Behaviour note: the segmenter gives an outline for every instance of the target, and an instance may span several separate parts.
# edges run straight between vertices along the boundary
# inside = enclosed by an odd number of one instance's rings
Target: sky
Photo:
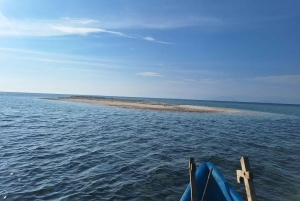
[[[208,100],[284,103],[300,104],[300,1],[265,0],[243,1],[223,1],[217,0],[209,1],[199,0],[195,1],[159,0],[143,1],[139,0],[123,1],[111,0],[107,1],[91,0],[87,1],[77,0],[0,0],[0,91],[46,93],[79,94],[136,97],[172,98]]]

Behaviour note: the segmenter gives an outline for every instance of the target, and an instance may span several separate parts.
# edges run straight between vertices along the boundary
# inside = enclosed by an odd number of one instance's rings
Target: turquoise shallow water
[[[44,97],[56,97],[60,95],[40,94],[0,93],[0,199],[11,200],[179,200],[189,181],[188,168],[188,157],[194,157],[197,165],[204,161],[211,161],[238,191],[243,197],[245,193],[243,185],[236,182],[235,170],[240,168],[239,158],[244,155],[249,156],[251,166],[254,171],[256,192],[259,200],[300,200],[300,146],[300,105],[263,104],[183,100],[153,99],[156,101],[173,102],[177,103],[243,109],[243,112],[236,114],[198,114],[132,110],[76,103],[45,100],[38,99]]]

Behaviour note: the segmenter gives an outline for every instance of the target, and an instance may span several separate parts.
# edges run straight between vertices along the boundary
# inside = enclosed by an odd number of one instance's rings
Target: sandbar
[[[69,96],[71,97],[49,98],[45,98],[43,99],[53,100],[73,102],[85,103],[98,105],[115,107],[128,109],[149,110],[159,111],[176,112],[181,112],[202,113],[236,113],[240,111],[236,110],[223,108],[209,107],[204,106],[186,105],[166,103],[140,100],[134,100],[114,98],[99,97],[85,96]]]

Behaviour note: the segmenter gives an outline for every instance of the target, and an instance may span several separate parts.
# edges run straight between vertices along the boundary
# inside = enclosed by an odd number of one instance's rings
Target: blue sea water
[[[143,99],[165,102],[239,109],[243,111],[235,114],[212,114],[180,113],[134,110],[85,104],[39,99],[47,97],[58,97],[64,95],[42,94],[8,93],[0,93],[0,199],[11,200],[179,200],[189,182],[188,163],[188,157],[194,157],[197,165],[204,161],[211,161],[244,199],[245,193],[244,185],[236,183],[236,170],[241,168],[239,160],[242,156],[249,156],[250,163],[254,174],[255,187],[258,200],[300,200],[300,105],[267,104],[228,102],[162,99]]]

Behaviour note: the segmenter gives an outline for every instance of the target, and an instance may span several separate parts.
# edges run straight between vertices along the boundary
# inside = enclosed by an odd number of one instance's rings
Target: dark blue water
[[[154,99],[158,101],[173,102],[184,104],[202,105],[240,109],[246,110],[237,114],[212,114],[178,113],[133,110],[83,104],[38,99],[42,97],[56,97],[60,95],[38,94],[0,93],[0,199],[11,200],[179,200],[189,181],[188,166],[188,157],[194,157],[198,165],[204,161],[211,161],[238,191],[241,196],[245,197],[244,185],[236,182],[236,169],[240,169],[240,157],[244,155],[249,156],[251,166],[254,172],[256,192],[259,200],[300,200],[300,105],[265,104],[180,100]]]

